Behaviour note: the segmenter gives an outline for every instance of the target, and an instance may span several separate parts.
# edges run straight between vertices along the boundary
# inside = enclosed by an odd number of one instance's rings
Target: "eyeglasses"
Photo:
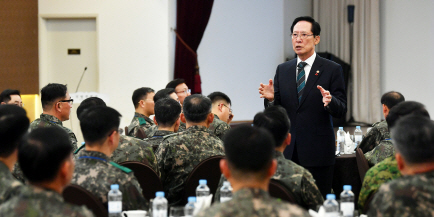
[[[176,92],[174,92],[178,94],[179,93],[185,93],[186,94],[191,93],[191,89],[187,89],[182,91]]]
[[[293,33],[292,35],[291,33],[292,39],[297,39],[299,36],[301,39],[305,39],[309,36],[313,36],[313,34],[307,35],[309,34],[303,33]]]
[[[72,105],[73,103],[73,99],[68,99],[70,100],[60,100],[57,102],[67,102]]]
[[[224,106],[228,108],[230,112],[231,113],[232,113],[232,109],[225,105],[225,104],[221,104]]]

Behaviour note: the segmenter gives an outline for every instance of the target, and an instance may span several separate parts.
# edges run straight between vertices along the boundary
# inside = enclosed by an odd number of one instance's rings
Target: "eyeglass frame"
[[[181,93],[185,93],[186,94],[191,93],[191,89],[187,89],[182,91],[177,92],[175,91],[176,94]]]
[[[229,110],[232,115],[233,110],[226,105],[222,103],[222,105],[229,109]]]
[[[70,100],[60,100],[57,102],[67,102],[72,105],[74,100],[72,99],[68,99]]]
[[[317,35],[312,34],[314,33],[308,35],[307,33],[292,33],[291,36],[292,39],[296,39],[300,37],[302,39],[307,39],[307,37],[312,36],[316,37],[315,36]],[[297,35],[295,38],[294,35]]]

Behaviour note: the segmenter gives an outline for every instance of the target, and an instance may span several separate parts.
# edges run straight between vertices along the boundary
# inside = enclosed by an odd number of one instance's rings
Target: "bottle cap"
[[[119,189],[119,185],[117,184],[112,184],[111,186],[111,190],[118,190]]]
[[[351,190],[352,188],[352,186],[350,185],[344,185],[343,188],[345,190]]]
[[[192,197],[188,197],[188,202],[196,202],[196,197],[190,196]]]
[[[224,181],[223,184],[223,186],[230,186],[231,185],[229,181]]]
[[[207,180],[205,179],[200,179],[199,182],[200,185],[206,185],[207,184]]]
[[[339,127],[339,130],[343,130],[343,127]]]
[[[326,197],[327,200],[335,200],[336,198],[335,194],[327,194]]]
[[[360,126],[356,126],[356,129],[360,129]]]
[[[156,193],[156,197],[164,197],[165,195],[166,194],[162,191],[157,191]]]

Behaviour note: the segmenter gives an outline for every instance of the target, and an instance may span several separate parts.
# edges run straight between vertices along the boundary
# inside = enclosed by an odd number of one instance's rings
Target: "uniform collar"
[[[265,191],[261,189],[255,188],[243,188],[234,193],[233,197],[234,201],[235,201],[243,199],[253,199],[251,198],[260,199],[267,199],[270,197],[268,192]]]
[[[169,135],[174,133],[173,131],[159,130],[157,130],[153,135],[153,137],[159,137]]]
[[[83,150],[81,151],[80,151],[77,157],[77,159],[96,160],[98,160],[98,158],[103,159],[100,161],[106,161],[107,163],[110,162],[110,158],[106,155],[103,153],[95,151],[91,151]],[[87,157],[93,157],[91,158],[85,158]]]
[[[45,120],[49,122],[50,122],[64,126],[62,125],[62,121],[61,121],[56,117],[51,115],[45,114],[41,114],[40,117],[40,119]]]
[[[192,126],[185,130],[188,131],[209,131],[207,127],[198,125],[194,125]]]

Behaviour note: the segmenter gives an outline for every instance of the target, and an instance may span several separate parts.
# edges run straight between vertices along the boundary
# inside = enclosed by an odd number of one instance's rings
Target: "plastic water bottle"
[[[222,203],[228,201],[232,199],[232,190],[233,190],[231,186],[229,181],[224,181],[223,185],[220,189],[220,203]]]
[[[121,217],[122,207],[122,192],[119,191],[119,185],[117,184],[113,184],[112,186],[111,184],[111,189],[108,194],[108,207],[109,217]]]
[[[340,198],[341,202],[340,206],[341,212],[342,212],[344,217],[353,217],[354,213],[354,206],[355,208],[354,199],[354,193],[351,191],[352,187],[351,185],[344,185],[343,187],[344,191],[341,193]]]
[[[188,197],[188,203],[185,205],[184,210],[184,216],[187,217],[192,217],[194,213],[196,198],[197,197]]]
[[[339,127],[339,129],[337,133],[337,137],[338,147],[337,145],[339,153],[340,154],[344,154],[345,144],[345,130],[344,132],[343,127]]]
[[[152,216],[155,217],[167,217],[168,203],[167,199],[164,197],[165,195],[163,191],[158,191],[157,193],[156,191],[156,196],[154,200],[153,201],[152,208],[153,208],[152,212]]]
[[[338,217],[340,213],[339,212],[339,205],[337,201],[335,200],[336,198],[334,194],[327,194],[326,196],[326,200],[325,200],[323,205],[326,213],[325,214],[326,217]]]
[[[362,138],[363,134],[361,128],[360,130],[360,126],[356,126],[356,130],[354,131],[355,147],[356,148],[357,148],[362,140]]]
[[[196,189],[196,199],[198,203],[202,203],[201,202],[205,197],[209,196],[210,192],[210,190],[208,186],[207,185],[207,180],[203,179],[199,180],[199,185]]]

